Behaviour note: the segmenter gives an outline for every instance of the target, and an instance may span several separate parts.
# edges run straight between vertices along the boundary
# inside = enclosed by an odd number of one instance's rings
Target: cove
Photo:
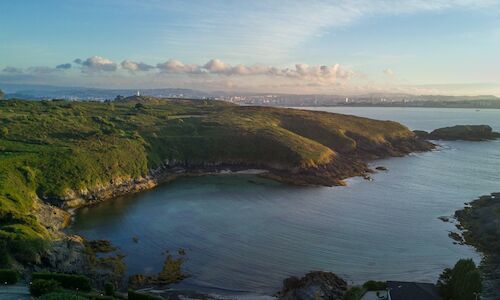
[[[347,187],[297,187],[281,184],[253,176],[227,175],[180,179],[146,192],[119,198],[77,211],[71,230],[90,239],[108,239],[124,252],[129,274],[158,272],[162,264],[165,250],[175,251],[180,247],[187,251],[186,271],[192,276],[178,287],[199,290],[272,294],[278,290],[284,277],[298,275],[311,270],[325,270],[335,272],[349,281],[358,283],[370,279],[435,281],[442,269],[453,264],[460,258],[471,257],[478,261],[480,256],[470,247],[453,244],[447,232],[455,230],[454,225],[437,220],[438,216],[449,215],[477,196],[500,189],[500,176],[496,168],[500,163],[500,141],[478,143],[466,142],[442,142],[438,151],[416,154],[401,158],[394,158],[373,162],[373,166],[384,165],[389,171],[376,173],[372,182],[357,178],[349,179]],[[499,130],[500,112],[495,110],[477,112],[473,110],[442,110],[434,113],[427,109],[402,109],[344,108],[335,111],[398,121],[414,129],[429,129],[458,124],[488,124]],[[137,244],[133,240],[134,235],[140,239]]]

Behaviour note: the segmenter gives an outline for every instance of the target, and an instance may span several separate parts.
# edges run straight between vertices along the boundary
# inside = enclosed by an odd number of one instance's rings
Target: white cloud
[[[388,68],[386,69],[384,69],[383,72],[386,76],[390,77],[394,77],[395,75],[394,71],[392,69]]]
[[[242,64],[233,66],[217,58],[209,60],[205,65],[189,64],[185,64],[179,60],[171,59],[164,63],[157,64],[157,68],[163,72],[175,74],[190,74],[234,77],[249,76],[262,76],[270,78],[285,78],[302,80],[318,84],[334,83],[339,80],[346,80],[353,76],[355,72],[337,64],[329,66],[327,65],[317,65],[297,64],[292,68],[281,68],[259,64],[249,66]]]
[[[93,56],[86,59],[87,60],[75,59],[74,62],[78,64],[79,64],[83,67],[83,71],[89,71],[93,72],[97,71],[104,71],[109,72],[118,70],[117,69],[117,64],[114,62],[106,58],[99,56]]]
[[[201,68],[197,65],[193,64],[187,64],[187,65],[178,60],[172,59],[169,60],[163,63],[158,63],[157,66],[158,69],[164,72],[171,73],[179,73],[194,74],[198,74],[202,73],[202,72]]]
[[[125,60],[121,62],[121,66],[122,68],[131,72],[135,72],[142,71],[144,72],[149,71],[155,68],[154,66],[141,62],[136,62],[129,60]]]

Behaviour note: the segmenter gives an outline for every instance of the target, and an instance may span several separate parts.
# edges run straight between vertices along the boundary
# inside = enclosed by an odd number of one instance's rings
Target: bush
[[[129,290],[128,293],[128,300],[163,300],[163,298],[146,294],[135,292],[137,291]]]
[[[61,288],[59,282],[53,280],[35,279],[31,284],[29,288],[30,294],[36,297],[38,297],[42,295],[54,292]]]
[[[0,269],[0,283],[15,284],[19,279],[19,274],[17,271],[9,269]]]
[[[354,286],[347,291],[343,298],[343,300],[358,300],[362,298],[366,291],[364,288],[358,286]]]
[[[63,274],[57,273],[33,273],[33,280],[37,279],[54,280],[60,283],[61,286],[66,289],[79,290],[87,292],[91,291],[91,287],[90,280],[86,276],[80,275]]]
[[[0,268],[5,268],[9,267],[10,264],[9,259],[9,253],[6,241],[2,240],[0,240]],[[1,152],[1,148],[0,150]]]
[[[455,300],[473,300],[477,298],[476,295],[482,291],[482,279],[478,269],[472,259],[460,259],[455,265],[453,269],[445,269],[438,280],[437,284],[442,296],[446,300],[452,299]]]
[[[364,283],[363,286],[366,290],[371,291],[385,290],[387,289],[387,285],[386,282],[370,280]]]
[[[73,293],[67,292],[53,292],[55,293],[50,293],[43,295],[42,296],[37,299],[39,300],[89,300],[86,298]]]
[[[113,296],[115,293],[115,287],[113,283],[107,282],[104,287],[105,289],[105,295],[108,296]]]

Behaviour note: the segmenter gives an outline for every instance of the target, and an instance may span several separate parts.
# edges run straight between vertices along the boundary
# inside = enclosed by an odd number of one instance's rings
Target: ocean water
[[[460,258],[472,258],[479,262],[481,256],[468,246],[453,244],[447,232],[456,230],[453,224],[443,222],[437,217],[450,215],[469,201],[481,195],[500,191],[500,140],[484,142],[440,142],[439,150],[371,162],[373,166],[386,166],[390,171],[374,174],[374,182],[352,177],[346,187],[293,187],[253,176],[231,175],[184,178],[143,193],[128,196],[77,211],[71,230],[90,239],[109,239],[124,252],[129,274],[140,273],[155,273],[160,270],[167,250],[174,253],[179,248],[185,249],[187,254],[186,270],[191,276],[176,287],[225,294],[247,293],[269,295],[278,291],[284,278],[291,275],[301,275],[311,270],[323,270],[335,272],[350,282],[361,283],[369,279],[435,282],[443,268],[451,266]],[[500,132],[500,110],[405,108],[313,108],[320,110],[359,115],[378,119],[399,121],[412,129],[430,130],[439,127],[461,124],[488,124]],[[132,239],[135,235],[140,239],[137,244]]]

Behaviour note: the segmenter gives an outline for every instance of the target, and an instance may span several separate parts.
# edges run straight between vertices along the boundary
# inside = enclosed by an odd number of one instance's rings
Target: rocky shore
[[[315,271],[308,273],[301,278],[293,276],[288,278],[283,281],[283,286],[281,290],[277,295],[278,300],[301,300],[312,299],[310,300],[318,299],[341,300],[343,299],[348,289],[347,282],[335,274],[330,272]]]
[[[128,194],[147,190],[180,177],[199,176],[243,172],[247,170],[258,170],[255,175],[294,185],[315,186],[329,186],[344,185],[343,179],[358,176],[365,176],[374,172],[368,166],[367,161],[384,158],[403,156],[413,152],[422,152],[432,150],[436,145],[416,138],[406,138],[379,145],[366,146],[358,151],[344,154],[326,164],[308,167],[288,168],[275,168],[262,164],[247,164],[239,163],[235,164],[221,163],[181,164],[174,162],[166,162],[157,168],[149,170],[148,175],[143,177],[133,178],[116,177],[106,184],[100,184],[94,187],[77,190],[68,190],[63,197],[49,198],[43,200],[57,207],[70,212],[75,209],[94,204]]]
[[[500,294],[500,193],[493,193],[490,195],[484,195],[471,202],[463,209],[455,212],[455,217],[460,224],[457,226],[462,232],[462,237],[465,243],[473,246],[485,255],[481,264],[481,270],[484,276],[483,286],[484,285],[483,299],[497,299]]]

